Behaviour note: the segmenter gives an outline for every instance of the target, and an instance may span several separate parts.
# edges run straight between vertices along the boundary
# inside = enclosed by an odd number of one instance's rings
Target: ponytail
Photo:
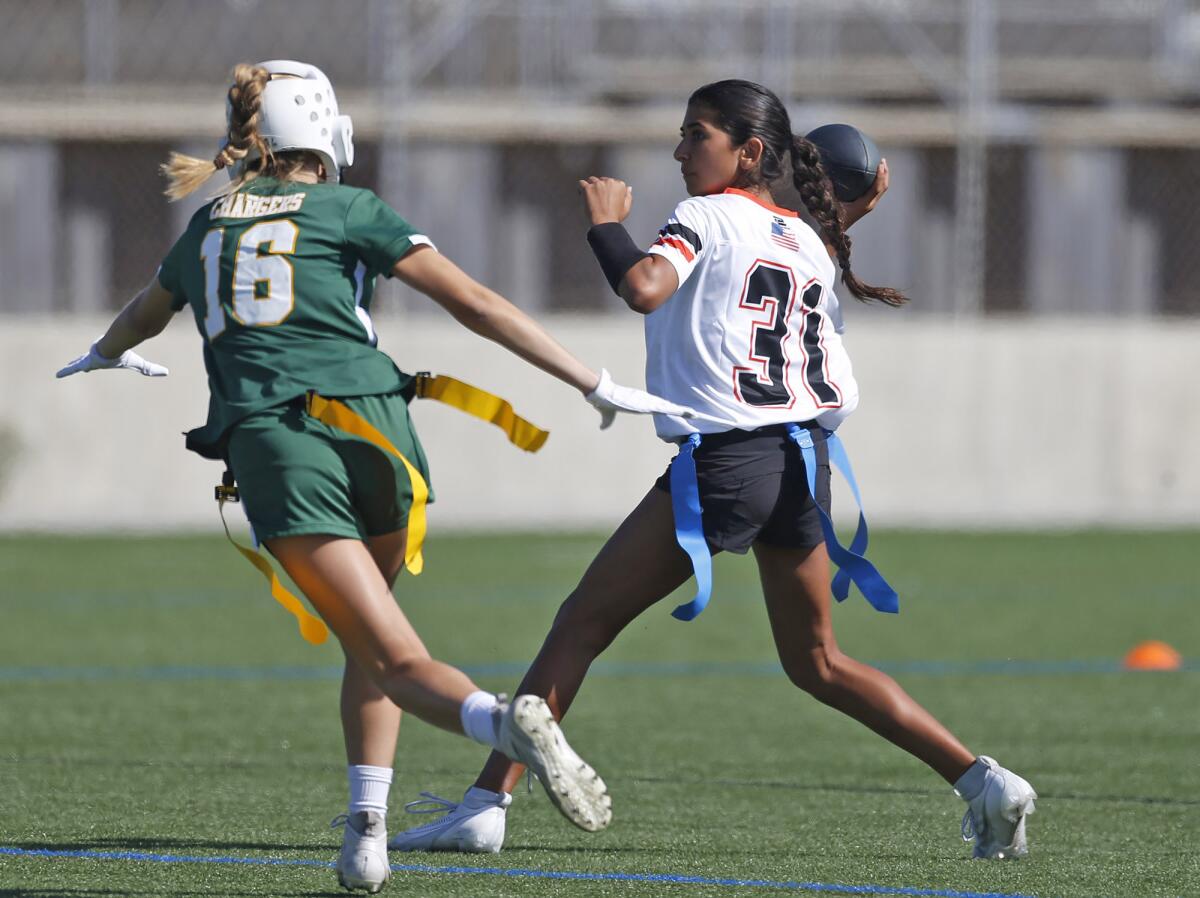
[[[793,135],[791,148],[793,168],[793,183],[806,209],[816,222],[834,250],[842,275],[843,282],[852,294],[861,301],[875,300],[894,307],[905,304],[909,299],[902,292],[891,288],[870,286],[853,274],[850,267],[851,241],[845,229],[841,205],[834,197],[832,185],[821,163],[819,152],[814,144],[802,136]]]
[[[228,129],[226,143],[211,161],[172,152],[160,169],[169,181],[165,194],[172,200],[180,200],[196,190],[218,171],[241,161],[254,149],[263,163],[255,170],[243,170],[237,178],[216,195],[232,192],[273,166],[274,158],[269,147],[258,131],[262,95],[272,75],[264,68],[248,64],[239,64],[233,70],[233,82],[228,91]]]

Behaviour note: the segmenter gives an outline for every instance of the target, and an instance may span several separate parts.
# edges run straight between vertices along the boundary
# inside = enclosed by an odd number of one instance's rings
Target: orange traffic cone
[[[1128,670],[1179,670],[1182,665],[1182,658],[1179,652],[1167,643],[1155,640],[1150,640],[1139,643],[1126,654],[1123,663],[1124,668]]]

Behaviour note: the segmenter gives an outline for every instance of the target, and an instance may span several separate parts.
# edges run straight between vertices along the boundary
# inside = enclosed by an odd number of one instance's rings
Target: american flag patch
[[[799,251],[799,243],[791,233],[783,219],[778,217],[772,217],[771,230],[771,237],[772,241],[781,246],[794,251]]]

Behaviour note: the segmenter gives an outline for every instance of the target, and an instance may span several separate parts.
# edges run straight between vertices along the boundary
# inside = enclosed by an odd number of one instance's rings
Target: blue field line
[[[705,877],[674,874],[653,874],[556,871],[521,868],[438,866],[419,864],[391,864],[391,871],[429,873],[447,875],[474,875],[585,881],[614,881],[757,888],[839,894],[910,896],[918,898],[1035,898],[1017,893],[981,892],[913,887]],[[160,863],[314,867],[333,868],[333,863],[319,860],[213,856],[195,856],[134,852],[104,852],[87,850],[24,849],[0,846],[0,855],[20,857],[140,861]]]
[[[342,666],[277,665],[263,666],[155,665],[141,667],[36,665],[32,666],[0,666],[0,682],[89,681],[127,680],[160,681],[185,680],[265,681],[338,680],[342,674]],[[1107,674],[1127,673],[1118,659],[1038,660],[991,659],[970,661],[922,660],[867,662],[890,674],[939,676],[998,675],[1013,676],[1032,675]],[[756,662],[598,662],[592,666],[589,676],[781,676],[782,670],[777,660]],[[468,675],[479,677],[519,677],[528,669],[528,661],[457,665]],[[1187,672],[1200,671],[1200,663],[1189,661],[1181,669]]]

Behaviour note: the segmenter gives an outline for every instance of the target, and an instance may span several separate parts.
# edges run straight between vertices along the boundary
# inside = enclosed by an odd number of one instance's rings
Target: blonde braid
[[[264,68],[244,63],[236,65],[233,71],[233,82],[228,91],[230,111],[226,143],[211,161],[171,152],[167,162],[159,168],[169,181],[165,193],[172,200],[179,200],[195,191],[216,172],[245,158],[253,148],[263,161],[261,168],[269,166],[273,161],[271,150],[258,132],[262,94],[272,75]],[[258,175],[258,171],[243,171],[239,177],[217,193],[217,196],[237,189]]]

